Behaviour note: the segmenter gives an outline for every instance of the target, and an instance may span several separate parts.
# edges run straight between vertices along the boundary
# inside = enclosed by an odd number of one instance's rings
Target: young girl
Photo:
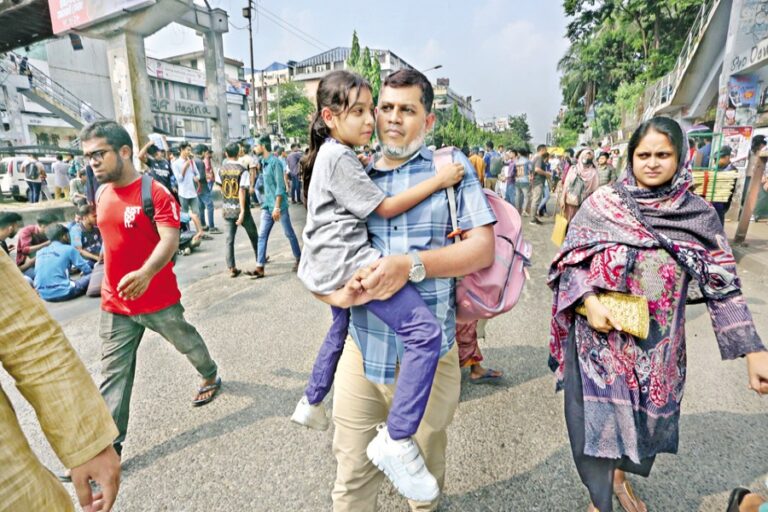
[[[332,306],[333,322],[317,356],[307,388],[291,419],[295,423],[319,430],[328,429],[328,421],[322,401],[330,390],[347,334],[350,316],[349,306],[362,304],[395,331],[404,348],[393,401],[386,425],[369,445],[367,452],[372,461],[389,476],[396,488],[410,500],[431,501],[439,495],[437,482],[427,469],[417,447],[412,439],[424,414],[439,356],[442,329],[416,289],[409,283],[387,301],[373,301],[345,286],[360,269],[365,269],[382,256],[370,243],[365,219],[372,213],[388,218],[402,214],[436,192],[461,181],[465,170],[462,164],[452,164],[443,168],[433,177],[393,197],[388,197],[370,179],[351,148],[369,143],[374,128],[373,101],[370,86],[360,77],[345,70],[329,74],[320,81],[317,93],[317,111],[310,128],[310,152],[301,163],[308,211],[306,227],[303,234],[304,246],[298,274],[304,285],[320,299]]]

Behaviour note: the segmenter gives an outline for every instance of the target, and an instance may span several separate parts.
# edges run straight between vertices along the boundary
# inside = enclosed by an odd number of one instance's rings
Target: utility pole
[[[277,74],[277,110],[278,130],[278,134],[282,139],[283,134],[281,122],[281,115],[280,92],[280,78]]]
[[[248,6],[243,8],[243,16],[248,19],[249,42],[251,77],[251,83],[252,87],[251,94],[253,115],[252,119],[253,125],[251,132],[252,137],[256,132],[256,117],[257,113],[256,106],[257,106],[256,99],[256,88],[254,66],[253,37],[252,39],[252,1],[248,0]]]

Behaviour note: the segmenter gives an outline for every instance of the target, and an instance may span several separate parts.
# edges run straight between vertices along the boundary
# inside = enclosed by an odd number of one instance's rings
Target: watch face
[[[420,264],[415,266],[411,269],[411,273],[410,280],[413,282],[419,282],[423,281],[426,276],[426,272],[424,266]]]

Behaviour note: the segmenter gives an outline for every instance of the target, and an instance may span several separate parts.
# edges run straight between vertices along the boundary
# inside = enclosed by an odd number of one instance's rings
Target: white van
[[[18,201],[28,201],[28,189],[25,177],[25,172],[24,168],[29,158],[25,157],[13,156],[15,157],[6,157],[0,160],[0,193],[12,197]],[[39,162],[43,164],[47,177],[47,181],[51,182],[53,176],[51,168],[52,164],[57,159],[48,157],[39,158]],[[44,186],[41,190],[41,200],[52,199],[53,197],[49,188]]]

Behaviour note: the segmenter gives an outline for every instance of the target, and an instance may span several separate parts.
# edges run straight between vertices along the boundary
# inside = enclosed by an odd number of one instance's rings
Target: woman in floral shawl
[[[646,512],[645,504],[635,495],[625,478],[624,471],[648,476],[657,453],[676,453],[678,445],[678,423],[686,373],[685,308],[689,290],[707,305],[723,360],[747,356],[750,387],[760,393],[768,393],[768,354],[756,331],[739,285],[734,258],[714,209],[701,198],[688,191],[693,179],[684,164],[687,147],[680,125],[669,118],[655,118],[640,125],[629,142],[627,169],[617,185],[603,187],[587,198],[570,224],[566,240],[551,266],[549,281],[554,293],[550,364],[565,395],[565,414],[574,460],[591,499],[590,511],[612,512],[612,494],[616,494],[626,512]],[[650,331],[645,341],[626,334],[595,295],[605,290],[647,297],[650,313]],[[573,311],[582,302],[587,307],[586,319]]]

